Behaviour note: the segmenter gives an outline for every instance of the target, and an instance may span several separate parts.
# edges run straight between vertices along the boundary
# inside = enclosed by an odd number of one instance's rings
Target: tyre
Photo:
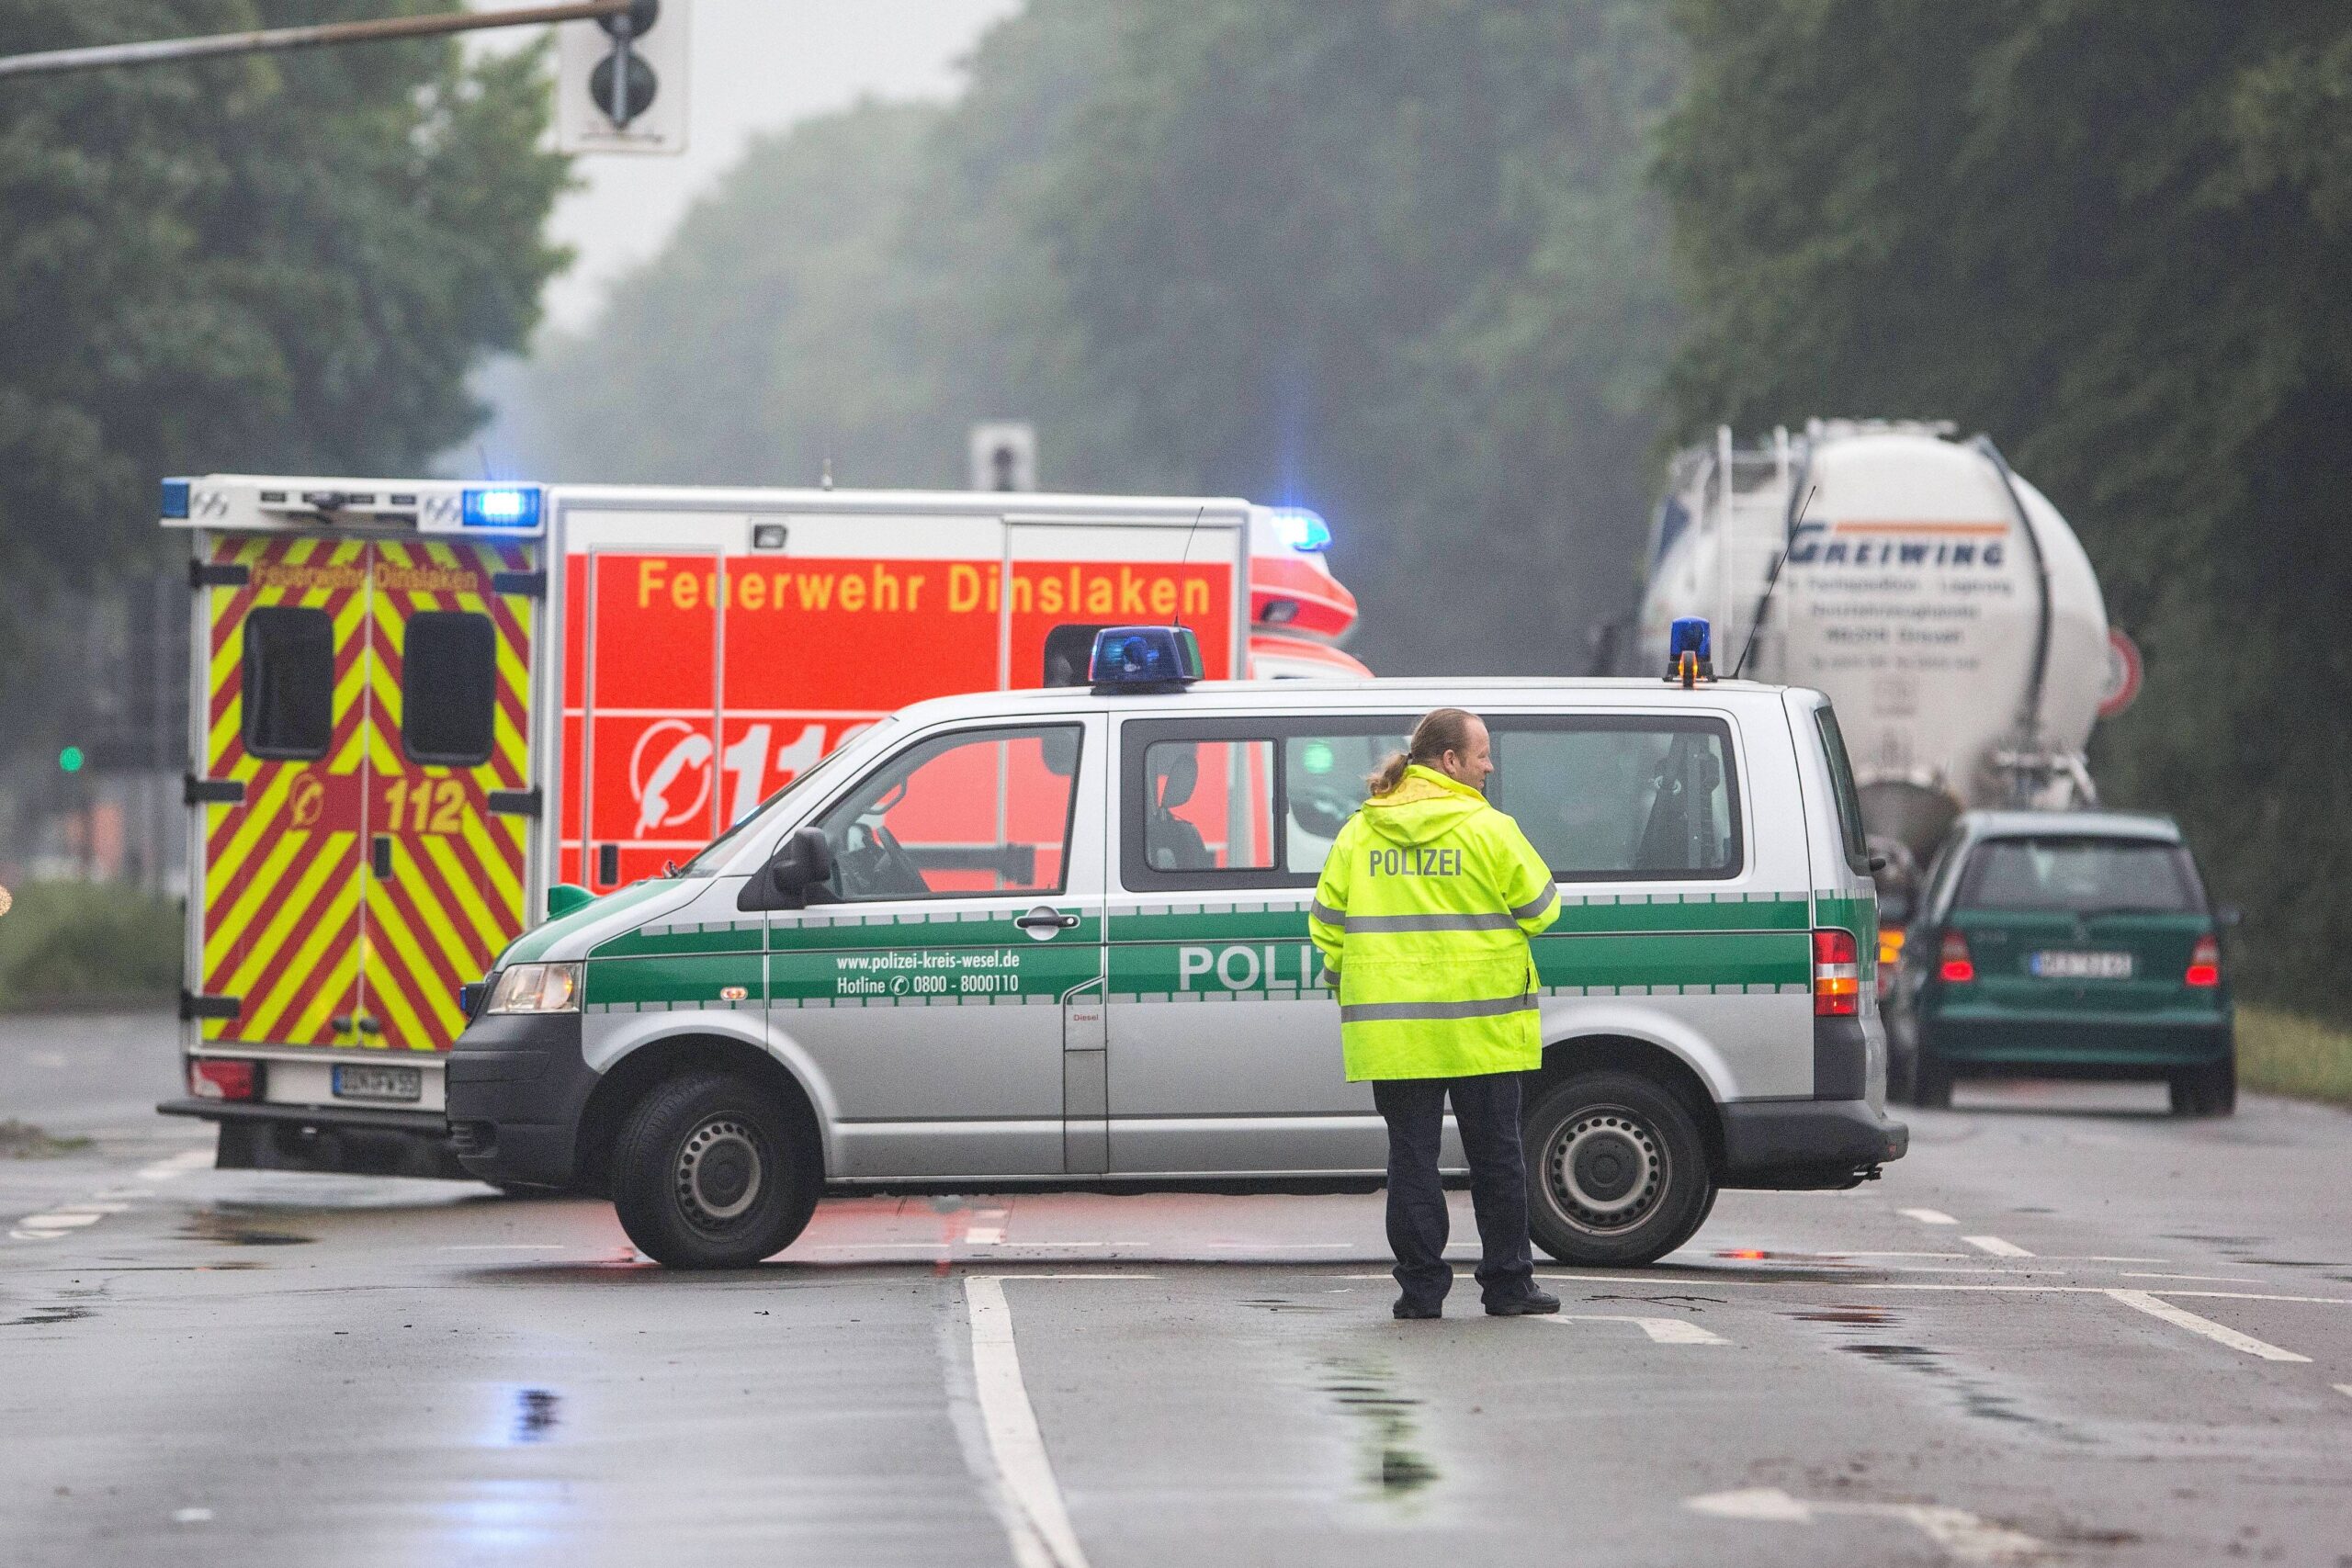
[[[1890,1047],[1884,1098],[1891,1103],[1912,1103],[1917,1091],[1917,1059],[1916,1052],[1901,1051]]]
[[[1917,1055],[1912,1069],[1911,1103],[1922,1108],[1949,1109],[1952,1103],[1953,1077],[1949,1066],[1922,1048]]]
[[[822,1188],[820,1162],[800,1122],[775,1094],[741,1076],[695,1070],[655,1084],[624,1119],[613,1148],[610,1186],[617,1215],[629,1238],[641,1251],[668,1267],[685,1269],[749,1268],[785,1248],[806,1228]]]
[[[2173,1076],[2169,1081],[2171,1110],[2175,1115],[2207,1117],[2232,1115],[2237,1100],[2234,1051],[2216,1063]]]
[[[1644,1266],[1684,1245],[1712,1209],[1715,1188],[1705,1144],[1690,1112],[1674,1094],[1648,1077],[1620,1070],[1599,1070],[1573,1076],[1539,1095],[1524,1120],[1532,1237],[1549,1256],[1566,1264],[1605,1266]]]

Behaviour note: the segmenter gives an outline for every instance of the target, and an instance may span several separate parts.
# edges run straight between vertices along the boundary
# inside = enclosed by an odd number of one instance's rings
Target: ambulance
[[[1527,997],[1546,1049],[1528,1085],[1524,1130],[1532,1237],[1556,1258],[1608,1266],[1645,1264],[1688,1243],[1724,1188],[1838,1189],[1869,1179],[1907,1150],[1907,1129],[1884,1115],[1885,1043],[1872,977],[1875,911],[1860,805],[1834,711],[1817,691],[1708,678],[1707,633],[1694,621],[1680,679],[1222,682],[1186,628],[1146,625],[1101,633],[1087,687],[974,694],[916,704],[867,728],[690,862],[541,925],[503,953],[449,1061],[448,1111],[458,1157],[486,1181],[608,1195],[636,1247],[671,1267],[744,1267],[791,1245],[825,1193],[1377,1184],[1387,1144],[1369,1084],[1345,1081],[1339,1006],[1307,933],[1307,901],[1367,776],[1432,706],[1469,706],[1493,735],[1492,799],[1518,820],[1554,874],[1563,912],[1533,943]],[[998,825],[984,845],[967,841],[975,805]],[[1443,1163],[1464,1165],[1451,1130]]]
[[[219,1122],[221,1166],[461,1175],[448,1150],[443,1064],[466,1019],[459,997],[524,931],[568,907],[672,871],[887,714],[926,697],[1080,682],[1102,628],[1138,621],[1182,625],[1197,636],[1207,674],[1263,679],[1365,672],[1338,644],[1355,619],[1355,600],[1323,562],[1330,530],[1316,513],[1227,499],[549,485],[214,474],[164,481],[162,523],[187,539],[193,605],[188,930],[181,1012],[187,1094],[159,1109]],[[1002,826],[976,796],[948,818],[956,875],[986,879],[999,863]]]

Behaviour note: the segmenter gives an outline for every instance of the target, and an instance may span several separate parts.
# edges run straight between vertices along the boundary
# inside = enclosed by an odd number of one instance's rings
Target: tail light
[[[258,1089],[258,1065],[250,1059],[197,1058],[190,1063],[188,1075],[189,1088],[193,1096],[199,1099],[243,1101],[256,1100]]]
[[[2184,977],[2185,984],[2192,987],[2208,988],[2219,987],[2222,978],[2220,944],[2216,936],[2209,932],[2199,937],[2194,946]]]
[[[1814,1011],[1816,1017],[1851,1016],[1858,1012],[1860,987],[1859,948],[1853,933],[1842,930],[1826,929],[1813,931],[1814,958],[1813,970]]]
[[[1971,984],[1976,976],[1976,970],[1964,937],[1958,931],[1947,931],[1943,936],[1939,954],[1939,978],[1948,984]]]

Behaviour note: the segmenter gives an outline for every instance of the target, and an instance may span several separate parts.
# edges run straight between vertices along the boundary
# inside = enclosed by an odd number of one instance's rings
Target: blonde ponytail
[[[1400,786],[1408,767],[1415,764],[1435,767],[1448,751],[1466,753],[1476,716],[1461,708],[1442,707],[1429,712],[1416,726],[1406,750],[1392,753],[1365,782],[1373,795],[1385,795]]]

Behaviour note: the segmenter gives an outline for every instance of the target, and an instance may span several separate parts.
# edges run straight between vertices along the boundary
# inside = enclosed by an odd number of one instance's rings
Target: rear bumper
[[[160,1113],[208,1120],[220,1126],[216,1165],[222,1169],[277,1169],[368,1175],[395,1175],[447,1179],[468,1179],[450,1149],[447,1120],[439,1112],[188,1099],[159,1102]]]
[[[2208,1065],[2228,1056],[2233,1045],[2233,1022],[2227,1016],[2178,1021],[2130,1019],[1986,1019],[1922,1018],[1918,1032],[1919,1049],[1952,1067],[2027,1068],[2056,1074],[2078,1073],[2089,1077],[2127,1076]]]
[[[600,1077],[583,1059],[581,1017],[571,1015],[483,1015],[463,1032],[447,1061],[448,1116],[457,1159],[476,1178],[503,1184],[566,1189],[574,1179],[579,1129],[587,1101]]]
[[[1841,1100],[1778,1100],[1726,1102],[1721,1108],[1724,1154],[1723,1187],[1760,1189],[1845,1188],[1865,1179],[1882,1164],[1905,1157],[1909,1141],[1906,1124],[1890,1120],[1863,1099]]]

